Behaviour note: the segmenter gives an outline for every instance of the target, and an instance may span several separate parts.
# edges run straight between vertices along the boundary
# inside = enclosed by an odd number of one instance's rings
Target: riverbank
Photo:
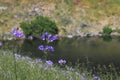
[[[74,34],[58,35],[60,34],[56,35],[60,38],[65,38],[63,37],[70,38],[75,38],[73,37],[83,38],[96,37],[105,37],[118,38],[120,37],[120,34],[119,34],[115,32],[113,33],[109,34],[111,35],[105,36],[101,33],[81,33],[76,35]],[[11,32],[9,32],[2,34],[1,32],[0,36],[0,40],[15,40],[24,39],[22,40],[26,39],[31,40],[37,39],[40,39],[40,37],[36,37],[30,36],[23,38],[17,38],[17,37],[12,35]]]

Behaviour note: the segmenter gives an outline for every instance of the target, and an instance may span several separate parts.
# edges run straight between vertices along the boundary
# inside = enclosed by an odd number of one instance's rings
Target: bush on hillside
[[[103,28],[103,35],[108,36],[114,31],[109,27],[107,26]]]
[[[55,22],[51,21],[48,17],[38,16],[36,17],[34,17],[36,18],[30,21],[31,22],[24,21],[20,23],[20,26],[26,36],[31,36],[29,35],[33,36],[37,36],[37,37],[46,32],[53,34],[57,34],[58,33],[58,29]]]

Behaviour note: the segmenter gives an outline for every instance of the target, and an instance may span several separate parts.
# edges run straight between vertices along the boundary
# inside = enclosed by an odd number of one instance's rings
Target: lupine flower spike
[[[43,41],[47,41],[49,43],[50,42],[54,42],[52,41],[58,40],[58,36],[53,36],[47,32],[43,33],[45,34],[42,34],[41,38]],[[47,53],[47,51],[54,52],[54,47],[52,46],[47,46],[49,45],[45,46],[41,45],[37,47],[39,48],[38,49],[44,52],[45,53]]]
[[[46,61],[46,63],[48,66],[52,66],[53,64],[54,63],[50,60]]]
[[[11,32],[12,34],[13,35],[20,38],[25,38],[25,35],[21,32],[20,32],[18,28],[12,28]]]
[[[4,45],[3,44],[0,40],[0,46]]]
[[[47,33],[49,32],[44,32],[46,33],[42,34],[41,39],[44,41],[45,40],[49,42],[54,42],[52,41],[58,40],[58,36],[53,36],[50,34]]]
[[[53,52],[54,52],[54,48],[51,46],[45,46],[41,45],[37,48],[40,50],[44,52],[48,51]]]
[[[57,62],[61,65],[66,64],[66,60],[61,59]]]

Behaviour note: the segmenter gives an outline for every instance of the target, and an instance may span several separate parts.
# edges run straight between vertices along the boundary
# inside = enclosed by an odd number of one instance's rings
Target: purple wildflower
[[[58,40],[58,36],[51,36],[50,38],[49,36],[49,41],[52,42],[55,40]]]
[[[17,29],[16,28],[12,28],[11,33],[15,36],[21,38],[25,38],[25,35]]]
[[[60,65],[65,64],[66,64],[66,60],[60,59],[58,62]]]
[[[45,50],[49,50],[49,46],[45,46]]]
[[[42,34],[41,39],[44,40],[48,40],[48,42],[53,42],[54,40],[58,40],[58,36],[53,36],[50,34],[47,33],[49,32],[44,32],[46,33]]]
[[[25,36],[23,33],[19,32],[18,35],[19,38],[24,38]]]
[[[54,63],[50,60],[46,61],[46,63],[48,66],[52,66],[53,64]]]
[[[37,48],[40,50],[44,52],[45,51],[49,51],[54,52],[54,47],[50,46],[45,46],[41,45]]]
[[[54,48],[51,46],[45,46],[45,50],[49,51],[54,52]]]
[[[46,33],[42,34],[41,39],[43,40],[47,40],[49,34],[47,33],[49,32],[44,32]]]
[[[3,44],[0,40],[0,46],[4,45]]]
[[[43,45],[40,45],[38,48],[39,50],[44,51],[45,49]]]
[[[49,39],[53,36],[50,34],[46,37]]]
[[[50,46],[49,45],[49,50],[52,52],[54,52],[54,47]]]
[[[93,80],[101,80],[99,76],[93,74],[92,78],[93,76]]]
[[[16,28],[12,28],[12,30],[11,31],[13,35],[17,30]]]

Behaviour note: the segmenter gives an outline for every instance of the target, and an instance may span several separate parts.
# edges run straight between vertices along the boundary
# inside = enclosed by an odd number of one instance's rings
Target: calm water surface
[[[75,37],[70,39],[66,38],[61,38],[60,40],[53,43],[48,44],[49,45],[53,45],[55,48],[55,52],[53,53],[48,53],[48,56],[47,54],[46,58],[51,60],[55,62],[56,62],[60,59],[64,59],[73,64],[74,65],[79,59],[79,63],[86,63],[92,66],[99,65],[106,65],[113,64],[117,67],[119,67],[120,65],[120,38],[96,38],[94,37],[86,38]],[[48,45],[42,41],[38,40],[29,41],[31,40],[26,40],[23,42],[17,42],[18,44],[23,43],[19,49],[21,50],[21,54],[23,55],[27,55],[34,58],[43,58],[44,54],[44,53],[38,50],[38,46],[42,44],[46,45]],[[13,43],[16,44],[15,41],[8,41],[3,43],[7,45],[6,46],[10,48],[14,47]]]

